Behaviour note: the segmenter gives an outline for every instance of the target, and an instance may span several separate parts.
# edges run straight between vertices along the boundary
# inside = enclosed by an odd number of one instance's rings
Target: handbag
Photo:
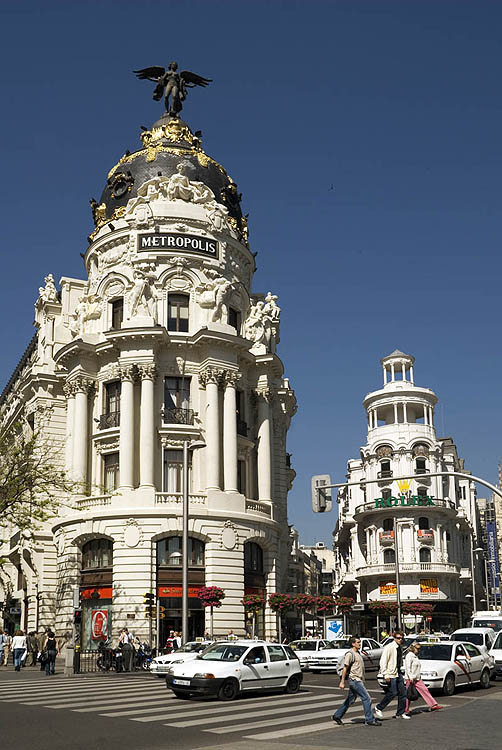
[[[410,682],[406,690],[406,694],[408,701],[413,702],[419,699],[420,696],[416,687],[414,683]]]
[[[48,660],[48,655],[47,651],[41,651],[38,656],[38,660],[43,666]]]

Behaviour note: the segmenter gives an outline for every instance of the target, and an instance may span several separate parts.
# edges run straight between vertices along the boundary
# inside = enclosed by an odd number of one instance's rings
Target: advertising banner
[[[500,573],[498,549],[496,524],[493,520],[486,523],[488,554],[489,587],[491,592],[498,591],[498,587],[500,586]]]
[[[172,597],[177,598],[182,597],[182,586],[158,586],[158,596],[162,598],[163,597]],[[188,587],[188,598],[197,598],[200,586],[196,587]]]
[[[433,595],[439,593],[438,580],[431,578],[426,579],[420,579],[420,594],[426,594]]]
[[[101,640],[108,640],[108,610],[106,609],[91,610],[91,639],[96,641]]]
[[[397,587],[395,582],[380,582],[380,596],[385,597],[397,597]]]
[[[329,640],[333,640],[338,639],[343,637],[343,619],[328,619],[327,617],[326,621],[326,627],[325,638]]]

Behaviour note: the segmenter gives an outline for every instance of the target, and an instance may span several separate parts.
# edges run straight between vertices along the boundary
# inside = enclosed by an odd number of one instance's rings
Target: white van
[[[471,623],[473,628],[491,628],[496,632],[502,630],[502,614],[498,611],[478,611],[473,615]]]
[[[467,628],[455,630],[451,635],[450,638],[455,641],[469,642],[477,646],[482,650],[489,652],[492,647],[495,640],[496,634],[494,629],[490,627],[473,627],[471,628]]]

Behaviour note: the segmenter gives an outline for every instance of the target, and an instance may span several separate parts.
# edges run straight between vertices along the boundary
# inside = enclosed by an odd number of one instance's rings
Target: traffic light
[[[75,609],[74,612],[74,624],[76,625],[80,625],[82,621],[82,610],[80,609]]]
[[[331,488],[325,486],[331,484],[331,480],[329,475],[317,475],[312,477],[311,487],[312,491],[312,507],[314,512],[329,512],[332,508],[332,503]]]
[[[154,610],[155,602],[155,594],[150,592],[144,593],[145,615],[146,618],[151,618],[155,616]]]

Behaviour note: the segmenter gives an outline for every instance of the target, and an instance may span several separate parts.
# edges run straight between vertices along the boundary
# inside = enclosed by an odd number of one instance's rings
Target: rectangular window
[[[237,463],[237,488],[239,493],[246,495],[246,489],[247,491],[246,482],[246,461],[239,459]]]
[[[116,413],[120,411],[120,405],[121,381],[113,381],[105,384],[105,410],[106,414]]]
[[[176,332],[188,332],[189,314],[189,299],[188,295],[180,294],[168,294],[168,330]]]
[[[245,397],[244,392],[236,389],[236,409],[237,429],[237,433],[244,437],[248,437],[248,428],[247,424],[245,420],[245,409],[244,411]]]
[[[236,331],[239,335],[241,327],[241,313],[234,308],[230,307],[228,309],[228,324],[236,329]]]
[[[183,450],[177,450],[165,449],[163,459],[164,463],[163,470],[163,491],[167,493],[182,493],[183,489]],[[189,492],[191,488],[191,454],[189,451],[189,464],[188,468],[189,474]]]
[[[111,304],[111,325],[112,329],[120,329],[123,321],[124,303],[123,298],[119,298],[112,301]]]
[[[164,382],[164,423],[171,424],[192,424],[193,420],[193,413],[190,409],[190,389],[191,379],[180,377],[165,377]]]
[[[107,454],[103,455],[104,484],[105,490],[109,493],[115,491],[119,485],[119,452]]]

